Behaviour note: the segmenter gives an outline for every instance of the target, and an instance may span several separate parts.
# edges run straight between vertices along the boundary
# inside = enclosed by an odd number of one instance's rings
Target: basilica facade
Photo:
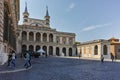
[[[39,19],[29,18],[29,13],[27,9],[27,4],[25,7],[25,10],[23,14],[23,24],[18,26],[17,31],[18,36],[17,41],[17,52],[22,54],[23,53],[27,50],[27,51],[34,52],[38,51],[39,49],[43,49],[47,55],[60,56],[73,56],[77,53],[74,52],[76,52],[76,48],[74,44],[75,44],[75,33],[62,32],[55,30],[57,29],[52,29],[50,26],[50,17],[48,11],[48,7],[46,7],[46,13],[43,20]]]

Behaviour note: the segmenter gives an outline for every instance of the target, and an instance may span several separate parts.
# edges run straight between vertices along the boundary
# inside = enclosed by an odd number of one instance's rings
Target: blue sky
[[[20,0],[20,20],[19,24],[22,24],[23,19],[22,13],[24,12],[25,2],[26,1],[28,6],[28,10],[31,18],[44,19],[45,14],[46,10],[46,5],[47,5],[49,10],[49,14],[51,18],[51,28],[56,28],[57,31],[70,32],[75,33],[76,35],[76,41],[84,42],[87,41],[98,39],[108,39],[112,37],[120,38],[120,0]]]

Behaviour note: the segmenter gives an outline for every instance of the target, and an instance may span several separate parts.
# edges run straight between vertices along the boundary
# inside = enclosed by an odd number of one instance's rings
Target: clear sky
[[[70,32],[75,33],[76,35],[76,41],[84,42],[87,41],[99,39],[108,39],[112,37],[120,38],[120,0],[20,0],[20,20],[19,24],[22,24],[23,18],[22,14],[24,11],[25,5],[25,1],[27,2],[28,10],[29,13],[31,18],[44,19],[45,14],[46,10],[46,5],[48,5],[49,13],[49,14],[51,18],[51,28],[56,28],[57,31]]]

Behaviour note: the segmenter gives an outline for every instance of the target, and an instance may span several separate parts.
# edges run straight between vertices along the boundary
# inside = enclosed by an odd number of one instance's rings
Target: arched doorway
[[[51,46],[49,46],[49,55],[53,55],[53,47]]]
[[[38,44],[36,47],[36,51],[37,51],[41,48],[40,47]]]
[[[22,45],[22,53],[25,53],[27,49],[27,46],[26,45]]]
[[[69,48],[69,56],[72,56],[72,48]]]
[[[27,32],[23,31],[22,34],[22,40],[25,40],[26,42],[27,38]]]
[[[45,32],[43,35],[43,42],[47,42],[47,34]]]
[[[98,47],[99,46],[95,45],[94,50],[94,55],[98,55]]]
[[[47,55],[47,46],[43,46],[43,49]]]
[[[107,55],[107,46],[105,44],[103,47],[103,54],[106,55]]]
[[[66,49],[65,46],[62,50],[62,51],[64,54],[65,57],[66,55]]]
[[[29,41],[33,41],[34,39],[34,37],[33,32],[30,32],[29,35]]]
[[[59,47],[56,47],[56,55],[59,56],[60,56],[59,51]]]
[[[29,51],[31,52],[35,51],[33,49],[33,46],[31,44],[29,47]]]

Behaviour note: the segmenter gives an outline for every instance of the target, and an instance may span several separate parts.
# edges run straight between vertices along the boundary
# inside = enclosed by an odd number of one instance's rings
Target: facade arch
[[[104,45],[103,48],[103,54],[106,55],[107,55],[108,49],[107,50],[107,45]]]
[[[53,47],[51,46],[49,46],[49,55],[53,55]]]
[[[94,50],[94,55],[98,55],[98,47],[99,46],[95,45]]]
[[[32,52],[34,51],[33,47],[34,49],[33,45],[30,45],[29,47],[29,51]]]
[[[34,41],[34,36],[33,32],[30,32],[29,35],[29,41]]]
[[[36,34],[36,41],[39,41],[37,42],[41,41],[41,35],[38,31]]]
[[[53,34],[50,34],[49,37],[49,42],[53,42]]]
[[[62,51],[65,57],[66,55],[66,49],[65,46],[62,50]]]
[[[43,46],[43,48],[42,48],[45,52],[47,55],[47,46]]]
[[[43,33],[43,42],[47,42],[47,34],[45,33]]]
[[[27,40],[27,33],[28,32],[24,31],[22,33],[22,40],[26,40],[25,41]]]
[[[72,56],[72,48],[69,48],[69,56]]]
[[[59,47],[56,47],[56,55],[59,56],[60,56],[59,49]]]
[[[36,51],[37,51],[41,48],[40,47],[38,44],[36,47]]]
[[[26,45],[22,45],[22,53],[25,53],[27,50],[27,46]]]

